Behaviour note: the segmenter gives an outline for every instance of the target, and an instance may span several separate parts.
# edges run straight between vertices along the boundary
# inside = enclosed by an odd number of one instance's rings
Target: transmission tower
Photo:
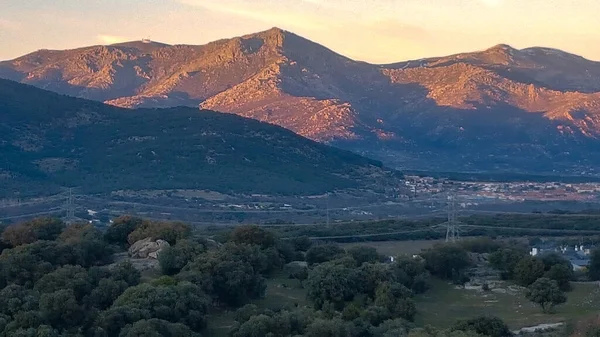
[[[457,242],[460,238],[460,227],[462,223],[457,219],[456,197],[454,193],[449,193],[447,197],[447,221],[438,226],[444,226],[446,229],[446,242]]]
[[[330,226],[330,222],[329,199],[329,192],[327,193],[326,206],[326,220],[327,228],[331,227]]]
[[[65,205],[66,212],[65,221],[68,224],[72,224],[75,220],[76,219],[74,214],[75,212],[75,207],[73,199],[73,193],[72,188],[69,188],[68,193],[67,199]]]

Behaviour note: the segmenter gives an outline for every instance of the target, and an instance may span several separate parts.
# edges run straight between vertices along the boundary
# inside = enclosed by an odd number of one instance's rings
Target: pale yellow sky
[[[562,49],[595,60],[600,60],[600,1],[596,0],[294,0],[52,0],[0,0],[0,59],[9,59],[41,48],[60,49],[148,38],[167,43],[203,44],[213,40],[260,31],[275,26],[294,32],[352,58],[377,63],[384,63],[484,49],[499,43],[506,43],[518,48],[541,46]]]

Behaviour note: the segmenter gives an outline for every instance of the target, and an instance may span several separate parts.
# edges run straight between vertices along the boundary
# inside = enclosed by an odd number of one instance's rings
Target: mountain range
[[[207,190],[235,194],[302,195],[318,194],[336,190],[372,190],[380,187],[382,181],[392,183],[401,179],[399,172],[383,169],[381,163],[352,153],[309,140],[281,127],[233,115],[186,107],[163,109],[123,109],[98,102],[65,96],[7,80],[0,81],[0,197],[13,196],[16,191],[21,196],[47,194],[57,192],[63,187],[79,187],[82,193],[106,193],[118,190],[155,190],[188,189]]]
[[[41,50],[10,61],[0,62],[0,77],[29,84],[63,94],[99,101],[124,108],[156,108],[187,106],[235,114],[279,125],[308,138],[377,158],[392,166],[403,169],[579,174],[599,174],[595,169],[600,162],[600,63],[555,49],[536,47],[519,50],[503,44],[482,51],[382,65],[371,64],[350,59],[297,35],[274,27],[267,31],[235,38],[216,41],[203,46],[173,45],[142,41],[61,51]]]

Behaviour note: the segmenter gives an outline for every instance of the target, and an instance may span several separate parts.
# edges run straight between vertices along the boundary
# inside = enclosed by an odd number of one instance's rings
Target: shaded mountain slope
[[[202,189],[233,193],[308,194],[348,188],[367,188],[389,177],[392,181],[397,178],[397,173],[384,171],[378,162],[306,139],[280,127],[232,115],[183,107],[164,110],[150,109],[126,110],[96,102],[63,96],[6,80],[0,80],[0,155],[3,159],[0,165],[0,181],[4,194],[19,191],[23,196],[30,193],[49,192],[61,186],[77,186],[88,192],[106,192],[119,189]]]

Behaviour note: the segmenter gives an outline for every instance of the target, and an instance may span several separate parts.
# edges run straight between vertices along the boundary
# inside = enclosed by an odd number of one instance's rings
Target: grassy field
[[[554,323],[582,319],[600,310],[600,288],[593,284],[574,284],[574,289],[567,294],[568,298],[567,303],[557,307],[554,314],[543,314],[540,308],[527,300],[521,292],[515,295],[490,292],[484,293],[474,290],[458,289],[444,281],[435,280],[432,288],[426,293],[415,298],[417,305],[418,313],[415,323],[419,326],[430,325],[439,328],[447,328],[459,319],[466,319],[482,315],[490,315],[499,317],[505,321],[511,329],[517,329],[545,323]],[[290,306],[296,303],[300,306],[308,305],[305,290],[301,288],[298,280],[290,280],[282,276],[273,279],[269,279],[267,283],[267,293],[264,299],[253,301],[259,307],[276,309],[285,306]],[[217,337],[226,336],[234,321],[233,312],[215,312],[209,319],[209,326],[208,335]]]
[[[406,254],[417,254],[426,249],[433,247],[437,243],[443,243],[443,240],[416,240],[414,241],[389,241],[371,242],[349,243],[343,243],[339,245],[345,248],[349,248],[355,246],[367,246],[376,248],[379,253],[391,256],[396,256]]]
[[[456,320],[469,318],[481,315],[493,315],[501,318],[513,329],[547,323],[565,322],[572,319],[581,319],[600,310],[600,288],[594,284],[574,284],[574,289],[567,294],[567,303],[557,307],[554,314],[543,314],[540,308],[527,300],[522,292],[514,295],[489,292],[484,293],[474,290],[455,289],[453,285],[437,280],[430,291],[415,298],[417,303],[418,313],[416,321],[417,325],[430,325],[441,328],[450,327]]]
[[[572,291],[567,294],[567,303],[557,307],[554,314],[543,314],[540,308],[527,300],[522,292],[512,294],[460,289],[444,281],[434,279],[432,288],[426,294],[415,296],[418,312],[415,323],[420,326],[429,325],[440,328],[447,328],[460,319],[466,319],[482,315],[490,315],[500,317],[513,329],[517,329],[545,323],[566,322],[570,320],[580,320],[600,311],[600,288],[595,284],[576,283]],[[282,273],[267,280],[266,298],[251,302],[261,307],[275,309],[296,304],[300,306],[309,305],[306,299],[306,291],[297,280],[290,280]],[[341,244],[346,248],[358,245],[365,245],[375,247],[380,253],[393,256],[403,254],[414,254],[431,247],[439,241],[407,241],[406,242],[394,241],[355,243]],[[209,319],[209,329],[206,335],[218,337],[226,336],[234,321],[233,312],[222,312],[214,312]]]

